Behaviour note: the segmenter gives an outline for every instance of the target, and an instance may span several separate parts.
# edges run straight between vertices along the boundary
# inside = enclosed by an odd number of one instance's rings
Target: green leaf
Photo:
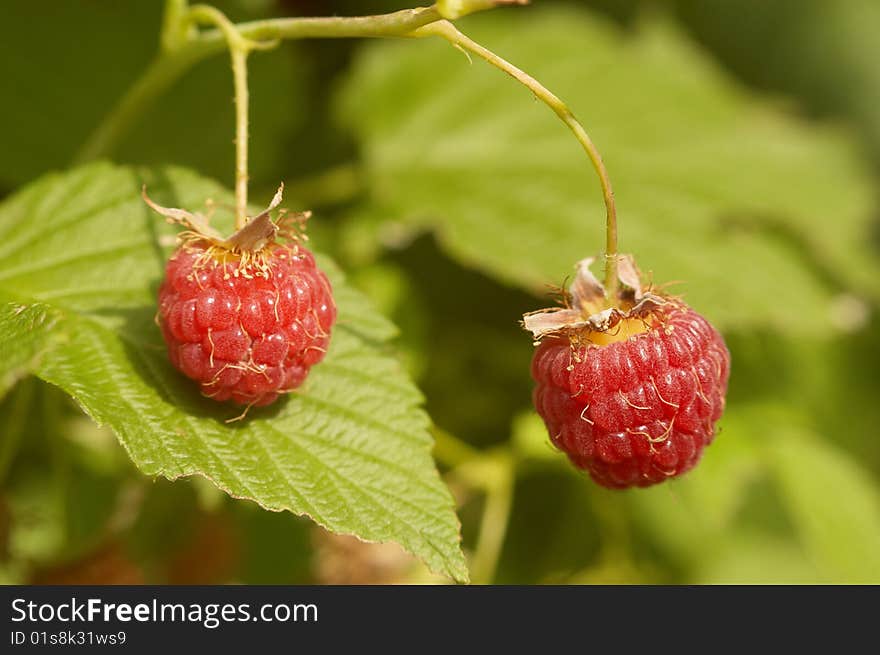
[[[762,0],[744,0],[733,3],[723,0],[677,0],[677,12],[699,35],[701,42],[709,44],[718,55],[751,82],[760,86],[795,93],[807,101],[811,109],[825,113],[846,114],[857,121],[875,156],[880,152],[880,114],[876,110],[880,97],[880,48],[875,29],[880,22],[880,5],[873,0],[838,0],[832,3],[821,0],[791,0],[769,3]]]
[[[830,581],[837,583],[880,583],[880,496],[876,484],[861,466],[843,451],[796,425],[776,425],[770,450],[776,475],[785,502],[811,558]]]
[[[875,401],[880,394],[880,379],[877,375],[877,363],[880,359],[880,324],[875,323],[859,333],[820,339],[786,337],[775,333],[737,334],[724,335],[736,366],[727,400],[728,418],[741,414],[741,408],[754,403],[764,404],[770,398],[775,404],[785,406],[801,422],[814,426],[814,431],[842,447],[876,475],[880,475],[880,441],[876,438],[880,415],[880,405]],[[763,432],[766,418],[758,416],[739,422],[738,430],[744,435]],[[858,408],[853,411],[844,408]]]
[[[58,322],[59,314],[50,306],[39,303],[28,304],[5,300],[0,292],[0,360],[0,398],[4,395],[8,390],[36,364],[40,356],[53,340],[60,337],[59,332],[52,332]]]
[[[156,244],[168,228],[144,206],[138,194],[143,181],[161,204],[196,209],[210,196],[222,206],[233,204],[227,191],[178,168],[142,172],[100,164],[41,179],[0,206],[0,290],[26,303],[42,302],[64,312],[63,325],[71,339],[51,352],[35,370],[38,375],[68,392],[97,423],[110,425],[137,466],[146,474],[174,478],[200,474],[234,497],[253,500],[267,509],[305,514],[329,529],[373,541],[396,541],[436,570],[459,580],[467,580],[452,498],[439,477],[430,454],[432,444],[420,394],[385,349],[396,329],[372,309],[367,299],[347,285],[338,269],[322,257],[320,263],[333,283],[340,316],[326,360],[314,369],[300,392],[233,425],[223,423],[238,411],[201,397],[195,385],[176,372],[167,361],[161,336],[154,323],[155,292],[167,254]]]
[[[870,245],[871,185],[853,144],[839,131],[807,123],[750,97],[717,69],[669,23],[653,20],[632,37],[582,11],[538,8],[470,19],[465,28],[472,36],[541,80],[580,116],[603,153],[616,189],[622,250],[635,253],[643,269],[652,271],[654,281],[683,280],[688,284],[673,289],[726,327],[767,325],[789,332],[818,332],[828,329],[835,296],[844,288],[877,297],[880,281]],[[539,291],[568,277],[576,260],[599,252],[604,244],[604,212],[597,182],[578,143],[549,110],[500,72],[477,60],[472,66],[444,42],[371,43],[356,62],[340,97],[341,116],[359,134],[371,196],[363,214],[386,237],[431,225],[450,254],[505,281]]]

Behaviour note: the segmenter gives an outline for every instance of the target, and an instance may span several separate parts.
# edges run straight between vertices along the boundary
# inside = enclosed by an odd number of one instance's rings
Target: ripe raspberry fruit
[[[580,262],[577,280],[570,290],[570,307],[525,315],[524,324],[540,340],[532,361],[532,375],[536,383],[532,399],[555,445],[566,453],[575,466],[587,470],[595,482],[609,488],[645,487],[679,475],[694,467],[715,434],[715,423],[723,413],[731,358],[721,335],[701,316],[678,299],[642,290],[638,272],[631,258],[621,258],[621,281],[626,287],[618,306],[599,311],[605,303],[604,289],[588,270],[591,259]]]
[[[144,196],[150,206],[176,221],[182,220],[189,230],[167,264],[165,277],[158,292],[159,306],[157,319],[168,348],[169,360],[180,372],[199,383],[205,397],[250,406],[266,406],[303,383],[311,367],[324,359],[336,313],[330,282],[317,267],[312,253],[297,241],[297,234],[269,220],[268,214],[280,201],[280,189],[269,208],[228,239],[222,239],[208,227],[205,218],[194,214],[181,217],[180,211],[159,207]],[[279,234],[292,240],[288,244],[277,243],[274,238]],[[300,215],[293,220],[302,220],[308,216]]]

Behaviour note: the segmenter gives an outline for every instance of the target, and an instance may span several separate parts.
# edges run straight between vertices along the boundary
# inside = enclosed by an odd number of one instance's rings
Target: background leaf
[[[784,499],[809,555],[816,565],[830,580],[859,584],[880,582],[880,496],[866,471],[844,453],[804,430],[790,424],[775,426],[777,433],[771,445],[772,461]]]
[[[875,28],[880,20],[880,6],[872,0],[840,0],[831,3],[820,0],[780,0],[770,3],[759,0],[743,0],[733,3],[722,0],[675,0],[676,12],[688,25],[699,39],[713,48],[716,55],[738,75],[758,86],[796,94],[805,100],[812,111],[823,114],[842,114],[851,117],[859,125],[876,161],[880,161],[880,116],[876,110],[880,95],[880,47]]]
[[[616,188],[623,250],[636,253],[643,268],[653,271],[655,281],[684,280],[687,299],[725,327],[771,326],[785,332],[819,332],[831,328],[836,296],[845,289],[877,298],[880,287],[870,234],[872,198],[865,171],[855,151],[839,132],[818,128],[757,102],[715,68],[666,21],[647,21],[632,38],[587,13],[556,7],[477,17],[466,22],[465,30],[542,81],[568,102],[584,121],[602,150]],[[378,232],[431,226],[451,255],[500,279],[537,290],[570,274],[573,262],[602,248],[604,220],[598,186],[577,143],[545,107],[533,101],[504,75],[479,61],[471,66],[444,43],[376,43],[363,51],[342,90],[340,114],[360,137],[371,199],[362,215]]]
[[[206,399],[167,362],[161,337],[154,323],[154,295],[165,256],[156,239],[162,222],[148,211],[138,196],[143,180],[161,204],[196,208],[208,197],[231,205],[227,192],[177,168],[141,172],[99,164],[42,179],[9,200],[0,210],[0,239],[3,245],[0,289],[28,303],[42,302],[65,312],[64,326],[71,337],[37,368],[37,375],[67,391],[97,423],[110,425],[138,467],[147,474],[174,478],[197,474],[206,477],[233,496],[254,500],[265,508],[306,514],[329,529],[376,541],[395,540],[437,570],[459,580],[467,579],[452,500],[434,468],[421,396],[386,351],[384,343],[394,334],[393,326],[374,312],[364,297],[346,285],[339,271],[325,258],[320,263],[331,278],[340,312],[327,360],[313,370],[301,392],[230,427],[223,422],[238,411]]]

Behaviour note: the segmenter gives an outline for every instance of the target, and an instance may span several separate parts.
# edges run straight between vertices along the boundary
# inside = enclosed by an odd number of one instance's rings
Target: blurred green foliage
[[[575,259],[602,248],[599,197],[585,160],[554,117],[502,75],[438,43],[303,42],[253,57],[252,142],[254,194],[264,196],[282,179],[290,185],[292,206],[307,204],[316,210],[312,238],[401,330],[395,349],[423,392],[435,425],[479,449],[510,448],[518,457],[514,501],[495,581],[506,583],[880,582],[880,371],[878,172],[880,157],[880,42],[875,38],[880,9],[872,0],[778,0],[534,1],[535,7],[495,12],[461,22],[461,27],[542,79],[569,102],[597,140],[619,185],[623,246],[662,279],[685,278],[679,289],[720,323],[733,356],[731,387],[720,435],[694,473],[659,487],[616,494],[597,488],[553,451],[529,402],[531,341],[515,324],[520,314],[546,304],[545,285],[560,284]],[[59,390],[27,377],[0,400],[0,581],[294,582],[427,580],[415,564],[360,542],[335,541],[304,519],[262,511],[197,482],[150,480],[136,472],[112,434],[95,426]],[[6,136],[0,159],[0,193],[9,193],[43,173],[68,167],[82,142],[148,62],[158,37],[161,3],[55,0],[49,13],[43,4],[14,0],[0,4],[0,113]],[[120,163],[185,165],[230,185],[232,166],[231,85],[225,60],[219,56],[194,69],[149,111],[113,157]],[[272,15],[369,13],[411,7],[400,1],[231,0],[220,4],[235,20]],[[447,479],[458,500],[466,551],[476,548],[484,499],[452,472]],[[497,171],[515,169],[515,190]]]

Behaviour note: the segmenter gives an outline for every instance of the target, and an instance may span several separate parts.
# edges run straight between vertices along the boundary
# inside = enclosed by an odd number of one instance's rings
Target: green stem
[[[485,500],[477,542],[471,564],[472,581],[478,584],[490,584],[493,580],[505,538],[511,510],[517,460],[507,447],[484,451],[478,450],[447,432],[435,426],[432,431],[435,439],[434,458],[453,469],[449,474],[471,487],[485,491]]]
[[[235,225],[237,230],[243,228],[247,222],[248,184],[248,116],[249,94],[247,80],[247,57],[250,51],[233,49],[231,53],[235,92],[236,124],[236,179],[235,190],[236,206]]]
[[[495,472],[488,486],[485,502],[481,519],[479,536],[471,564],[472,581],[476,584],[491,584],[494,580],[497,568],[507,531],[512,505],[515,475],[513,458],[506,453],[494,460]]]
[[[235,190],[236,204],[235,221],[236,229],[242,229],[247,224],[248,177],[248,117],[249,95],[247,77],[247,57],[253,49],[267,49],[275,46],[278,41],[256,42],[242,36],[237,27],[221,12],[215,8],[207,5],[198,5],[191,8],[186,17],[187,22],[205,23],[217,26],[225,37],[230,54],[234,81],[234,92],[236,116],[236,145]]]
[[[162,52],[170,52],[175,50],[188,40],[190,30],[184,18],[189,11],[188,0],[166,0],[160,37],[160,48]]]
[[[570,129],[587,154],[599,178],[606,209],[606,251],[605,286],[607,297],[612,305],[616,303],[618,286],[617,267],[617,228],[616,209],[612,187],[605,165],[597,148],[581,124],[564,102],[531,76],[520,69],[469,38],[447,21],[438,21],[425,26],[415,31],[413,36],[440,36],[459,49],[477,56],[503,71],[528,88],[536,97],[547,105]]]
[[[76,155],[74,163],[81,163],[111,155],[136,119],[183,74],[197,63],[224,50],[226,43],[223,31],[219,29],[192,35],[187,18],[192,12],[182,12],[186,5],[185,0],[166,0],[166,12],[163,24],[163,50],[142,76],[129,90],[87,140]],[[436,5],[371,16],[342,17],[280,18],[252,21],[233,25],[240,37],[254,41],[323,38],[376,38],[403,37],[423,26],[442,20],[443,16]],[[467,3],[467,14],[507,4],[518,4],[512,0],[498,0]],[[182,20],[177,29],[173,28],[173,22]]]
[[[224,50],[226,43],[223,31],[219,29],[205,32],[187,40],[171,38],[174,46],[159,55],[85,142],[75,157],[74,163],[78,164],[111,155],[134,123],[152,104],[161,95],[188,70],[201,61]],[[235,29],[242,38],[253,40],[324,38],[371,38],[403,36],[415,29],[442,18],[434,6],[405,10],[383,15],[355,17],[301,18],[281,18],[249,22],[235,25]],[[165,34],[174,33],[166,23]]]
[[[435,459],[440,462],[451,468],[455,468],[484,457],[483,453],[439,427],[435,425],[432,429],[435,444],[433,454]]]

